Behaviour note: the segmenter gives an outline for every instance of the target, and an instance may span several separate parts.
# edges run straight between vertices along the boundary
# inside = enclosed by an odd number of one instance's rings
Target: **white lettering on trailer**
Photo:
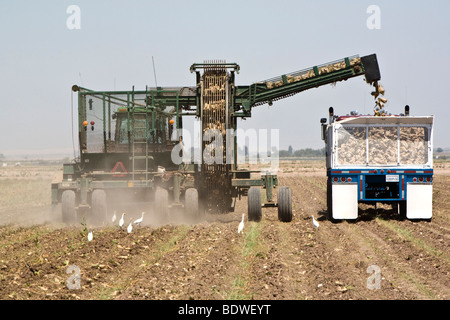
[[[386,180],[384,181],[389,182],[399,182],[399,175],[386,175]]]

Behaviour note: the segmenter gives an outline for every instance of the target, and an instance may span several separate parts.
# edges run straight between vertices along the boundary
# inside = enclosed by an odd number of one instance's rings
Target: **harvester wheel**
[[[75,192],[71,190],[65,190],[62,194],[62,219],[64,223],[71,223],[76,221],[75,202]]]
[[[289,222],[292,221],[292,211],[291,192],[290,188],[285,186],[282,186],[278,188],[278,217],[279,221],[285,222]]]
[[[248,192],[248,220],[251,221],[260,221],[262,216],[261,199],[261,192],[260,188],[256,187],[250,187],[249,191]]]
[[[197,189],[193,188],[190,188],[186,190],[185,195],[185,205],[184,207],[186,216],[190,219],[198,219],[199,215],[199,210],[198,193]]]
[[[155,192],[155,211],[156,209],[155,216],[158,216],[162,223],[163,222],[167,221],[169,217],[168,216],[168,192],[166,189],[162,189],[158,188]]]
[[[92,219],[94,224],[98,224],[99,225],[106,221],[107,213],[107,211],[106,194],[104,190],[94,190],[92,193]]]

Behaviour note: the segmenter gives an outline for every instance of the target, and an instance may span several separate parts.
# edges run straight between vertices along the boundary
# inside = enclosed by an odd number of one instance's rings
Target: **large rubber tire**
[[[75,192],[71,190],[65,190],[62,194],[62,204],[61,208],[62,216],[62,221],[67,224],[74,223],[76,220],[75,199],[76,199],[75,194]]]
[[[198,220],[200,216],[199,209],[198,193],[197,189],[193,188],[190,188],[186,190],[185,195],[185,202],[184,209],[186,217],[190,220],[193,220],[194,222]]]
[[[407,219],[407,213],[406,200],[402,200],[404,201],[400,201],[398,205],[399,207],[399,211],[400,219],[402,220]]]
[[[327,218],[329,221],[333,221],[332,210],[332,187],[331,178],[328,178],[327,181]]]
[[[94,190],[92,193],[91,214],[87,222],[91,224],[97,225],[101,225],[102,223],[106,222],[107,216],[107,207],[106,194],[104,190]]]
[[[278,188],[278,193],[277,197],[278,201],[278,217],[279,221],[284,222],[291,222],[292,220],[292,210],[291,191],[289,187],[285,186],[282,186]]]
[[[333,223],[337,223],[342,222],[342,220],[338,220],[333,218],[332,203],[332,187],[331,178],[328,178],[327,183],[327,213],[326,215],[328,220]]]
[[[250,221],[254,221],[258,222],[260,221],[262,217],[261,198],[261,192],[260,188],[256,187],[250,187],[249,191],[248,192],[248,220]]]
[[[158,188],[155,192],[155,211],[156,209],[155,215],[161,223],[166,223],[169,219],[169,210],[168,205],[169,197],[168,192],[166,189],[162,189]]]

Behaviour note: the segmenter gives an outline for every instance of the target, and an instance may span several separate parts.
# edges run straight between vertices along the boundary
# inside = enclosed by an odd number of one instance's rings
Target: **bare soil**
[[[435,169],[434,181],[433,218],[430,222],[401,220],[389,206],[378,207],[360,206],[360,218],[355,222],[333,223],[325,219],[326,203],[326,177],[322,163],[291,162],[280,164],[279,184],[289,186],[292,190],[293,220],[289,223],[278,222],[276,209],[263,209],[263,220],[258,223],[245,221],[244,234],[238,234],[237,229],[242,213],[246,213],[247,198],[239,200],[233,213],[205,217],[200,223],[155,225],[149,224],[134,228],[131,235],[114,224],[95,228],[93,241],[88,242],[86,226],[81,224],[70,226],[61,225],[59,210],[52,211],[50,204],[50,182],[60,178],[61,170],[56,167],[9,168],[0,172],[1,195],[0,202],[0,299],[215,299],[260,299],[264,300],[319,299],[401,299],[427,299],[450,300],[450,214],[449,210],[450,178],[447,164]],[[369,270],[371,265],[380,269],[380,288],[368,289],[368,282],[374,274]],[[67,272],[70,266],[76,266],[80,272],[80,289],[74,289],[73,274]],[[321,226],[317,230],[312,223],[312,214]],[[28,189],[26,198],[19,191]],[[134,217],[139,217],[139,212],[129,212]]]

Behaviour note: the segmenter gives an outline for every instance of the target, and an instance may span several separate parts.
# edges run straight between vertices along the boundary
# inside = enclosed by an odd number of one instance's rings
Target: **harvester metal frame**
[[[204,179],[199,164],[180,164],[168,163],[168,154],[172,151],[175,143],[182,143],[182,135],[178,136],[178,141],[169,141],[164,145],[156,145],[148,134],[157,131],[155,118],[158,114],[164,123],[173,117],[176,130],[182,129],[182,119],[186,116],[195,116],[201,119],[202,113],[201,69],[206,70],[217,68],[231,71],[226,74],[227,87],[226,106],[227,119],[226,129],[237,130],[237,119],[251,117],[252,108],[266,103],[270,105],[275,101],[309,89],[363,75],[368,84],[380,79],[376,54],[363,57],[354,56],[245,86],[235,86],[235,73],[239,73],[240,67],[234,63],[217,62],[193,64],[189,70],[196,73],[196,87],[148,88],[142,91],[108,91],[94,91],[74,85],[71,90],[78,93],[78,126],[80,150],[80,158],[63,166],[63,181],[52,184],[52,204],[62,203],[63,220],[72,221],[74,217],[84,215],[95,218],[100,222],[105,219],[107,212],[107,198],[113,198],[121,193],[141,194],[144,201],[153,200],[157,203],[154,206],[163,216],[167,214],[167,207],[183,208],[189,215],[195,215],[203,196],[202,184]],[[235,134],[233,140],[234,153],[233,164],[227,164],[226,177],[229,189],[227,193],[231,200],[248,195],[248,220],[260,221],[262,207],[277,207],[279,220],[289,222],[292,218],[291,193],[289,187],[279,187],[277,176],[269,172],[256,178],[251,175],[260,172],[239,169],[237,165],[237,142]],[[113,113],[127,112],[128,152],[112,152],[117,141],[112,136],[111,121]],[[98,132],[98,128],[88,116],[93,104],[92,97],[99,101],[102,114],[100,118],[102,126],[98,133],[103,135],[103,143],[98,143],[97,149],[91,152],[87,134],[90,120],[92,132]],[[138,115],[145,118],[145,127],[135,127],[135,120]],[[146,132],[145,139],[135,140],[135,135],[138,130]],[[261,189],[265,190],[265,202],[261,201]],[[230,207],[224,207],[225,211],[232,211],[235,207],[230,203]],[[278,186],[276,202],[272,191]],[[117,109],[112,110],[113,99]],[[136,165],[140,161],[144,161],[144,165]],[[118,106],[126,109],[119,112]],[[171,112],[167,111],[167,107],[172,107]],[[92,99],[86,101],[86,96]]]

